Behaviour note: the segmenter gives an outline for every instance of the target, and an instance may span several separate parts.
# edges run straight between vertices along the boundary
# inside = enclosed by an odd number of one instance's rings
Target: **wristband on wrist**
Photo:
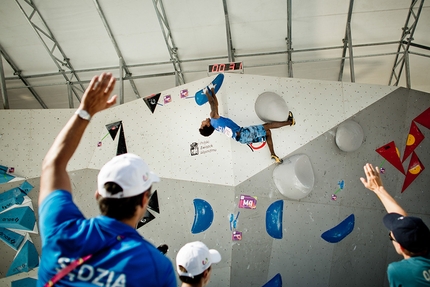
[[[91,117],[90,114],[86,111],[81,109],[77,109],[79,110],[76,110],[75,114],[79,116],[81,118],[85,120],[90,121]]]

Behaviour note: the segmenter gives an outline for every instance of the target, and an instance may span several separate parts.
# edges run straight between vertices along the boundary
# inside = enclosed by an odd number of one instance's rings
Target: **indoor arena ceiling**
[[[398,0],[324,0],[272,0],[268,1],[246,0],[75,0],[71,1],[47,0],[0,0],[0,50],[2,57],[0,68],[1,109],[76,108],[91,77],[103,71],[111,71],[119,80],[115,91],[123,103],[211,75],[208,66],[216,64],[212,69],[235,68],[234,73],[399,86],[430,92],[430,2]],[[241,62],[235,66],[226,63]]]

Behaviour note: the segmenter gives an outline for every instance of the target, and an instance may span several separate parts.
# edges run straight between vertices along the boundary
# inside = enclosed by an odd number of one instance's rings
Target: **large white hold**
[[[303,198],[307,196],[313,189],[315,180],[313,170],[308,156],[303,154],[299,154],[290,157],[284,160],[283,164],[278,165],[273,172],[273,179],[276,186],[282,195],[286,197],[291,199],[298,200]]]
[[[336,138],[335,136],[336,145],[343,151],[347,152],[351,152],[357,150],[361,145],[363,141],[364,137],[364,133],[362,127],[356,122],[351,120],[347,120],[339,125],[336,131]]]
[[[265,92],[260,94],[255,102],[255,111],[257,115],[262,121],[267,122],[282,121],[286,121],[288,117],[289,110],[286,103],[284,99],[277,94],[273,92]]]

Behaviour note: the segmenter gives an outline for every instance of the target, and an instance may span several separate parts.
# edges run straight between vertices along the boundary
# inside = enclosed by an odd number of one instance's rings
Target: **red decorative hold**
[[[400,160],[400,154],[394,142],[394,141],[391,142],[375,150],[377,152],[395,167],[403,174],[405,174],[405,172],[402,164]]]
[[[402,193],[418,176],[425,168],[419,159],[415,152],[413,152],[412,155],[407,172],[404,183],[402,189]]]

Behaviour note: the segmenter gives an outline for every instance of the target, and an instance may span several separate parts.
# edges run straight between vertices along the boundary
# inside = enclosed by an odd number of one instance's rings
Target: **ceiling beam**
[[[8,95],[7,94],[5,78],[4,74],[3,63],[3,57],[1,51],[0,54],[0,90],[2,98],[3,108],[4,109],[9,109]]]
[[[178,49],[175,44],[172,35],[162,0],[153,0],[153,3],[158,20],[163,34],[168,51],[170,56],[170,60],[173,66],[175,72],[176,86],[180,85],[185,84],[185,80],[181,65],[181,62],[178,55]]]
[[[293,69],[292,64],[293,66],[292,57],[292,51],[293,53],[292,44],[292,5],[291,0],[287,0],[287,35],[286,39],[287,43],[287,53],[288,73],[288,77],[292,78],[293,76]]]
[[[32,10],[30,14],[25,11],[28,10],[23,8],[19,0],[15,0],[22,13],[26,18],[33,29],[39,37],[47,51],[66,81],[68,83],[73,81],[74,76],[79,83],[80,80],[78,76],[75,72],[70,60],[65,54],[58,42],[55,38],[41,14],[39,12],[37,8],[31,0],[27,0],[21,1],[28,5]],[[38,16],[39,20],[40,20],[44,27],[38,26],[33,20],[34,16]],[[69,69],[72,75],[71,79],[68,77],[63,68],[64,67]],[[80,103],[80,96],[76,92],[74,88],[73,90],[76,98]],[[63,59],[59,59],[55,54],[60,54]],[[85,87],[81,86],[83,92]]]
[[[128,77],[124,77],[123,80],[151,78],[170,76],[175,76],[175,72],[168,72],[166,73],[149,74],[141,75],[135,75]],[[318,58],[306,60],[293,61],[293,64],[298,63],[318,62],[331,61],[339,61],[346,58],[337,57],[332,58]],[[386,53],[368,54],[364,55],[354,56],[354,58],[364,58],[396,55],[396,52],[389,52],[391,53]],[[251,68],[260,67],[268,67],[280,65],[287,65],[287,62],[279,62],[271,63],[265,62],[267,63],[252,65],[245,66]],[[286,51],[281,51],[283,52],[262,53],[238,55],[238,57],[247,57],[267,55],[282,54],[286,54]],[[323,50],[336,48],[338,49],[342,47],[325,47],[320,49],[311,49],[295,50],[292,52],[302,52]],[[64,85],[64,83],[52,83],[50,84],[31,85],[34,87],[40,87],[55,86]],[[111,70],[119,67],[101,67],[103,68],[89,69],[92,71],[102,71]],[[46,77],[48,74],[41,74],[28,76],[25,78],[31,78]],[[199,70],[187,71],[183,73],[188,73],[207,72],[207,69],[203,69]],[[412,52],[409,54],[413,54],[426,57],[430,57],[430,55],[426,55]],[[27,88],[27,86],[20,87],[16,86],[11,88],[7,90]],[[78,82],[81,84],[86,84],[90,82],[90,80]],[[16,80],[16,77],[7,77],[6,80]],[[356,45],[359,46],[375,46],[371,44],[367,44],[365,45]],[[191,59],[189,60],[183,60],[190,62],[198,60],[196,59]],[[224,55],[223,57],[215,58],[213,59],[225,59]],[[148,66],[148,64],[141,64],[144,66]],[[116,80],[120,80],[119,78]]]
[[[411,89],[411,84],[409,66],[408,60],[409,48],[413,40],[413,36],[420,16],[421,11],[423,6],[424,0],[421,0],[420,4],[417,5],[418,0],[412,0],[404,27],[402,29],[402,33],[394,63],[388,85],[391,85],[394,77],[395,80],[392,86],[398,86],[404,65],[406,68],[406,84],[407,88]],[[414,9],[418,10],[415,14]]]
[[[94,3],[102,21],[114,47],[116,51],[119,60],[121,64],[120,65],[120,76],[121,74],[120,80],[121,80],[120,84],[122,88],[120,90],[120,104],[124,104],[123,85],[123,74],[125,71],[125,77],[130,77],[132,74],[129,69],[127,65],[116,41],[104,14],[98,1],[99,0],[94,0]],[[129,79],[130,83],[137,99],[141,97],[137,88],[137,87],[134,82],[133,79]]]
[[[351,78],[351,82],[355,82],[354,62],[353,51],[352,39],[351,30],[351,21],[353,8],[354,0],[350,0],[347,18],[347,20],[344,39],[342,40],[343,42],[342,57],[341,61],[339,74],[338,78],[338,82],[343,80],[343,75],[346,53],[346,49],[348,48],[349,53],[350,73]]]
[[[418,44],[414,43],[413,44],[412,42],[408,44],[411,46],[416,47],[421,49],[428,50],[430,51],[430,47],[428,46]],[[405,41],[402,42],[405,44],[407,44],[407,42]]]
[[[234,56],[235,51],[232,41],[231,30],[230,26],[229,17],[228,11],[227,4],[226,0],[223,0],[223,4],[225,20],[226,31],[227,41],[228,56],[229,62],[235,62],[235,54]]]
[[[6,52],[0,44],[0,53],[14,71],[14,75],[15,75],[23,82],[25,86],[44,109],[48,108],[44,102],[40,97],[38,94],[25,78],[21,75],[21,71],[12,60],[8,54]],[[5,107],[5,109],[10,107],[7,102],[7,107]],[[7,94],[3,93],[2,93],[4,97]],[[3,101],[3,105],[5,105],[5,101]],[[6,87],[6,84],[3,86]],[[2,69],[3,71],[3,66]]]
[[[257,57],[287,54],[286,50],[279,51],[244,54],[236,54],[236,57]],[[341,49],[344,47],[342,46],[331,46],[327,47],[323,47],[302,49],[297,49],[290,51],[293,53],[310,52]],[[100,72],[108,70],[119,69],[121,66],[109,66],[105,67],[74,70],[78,73],[95,72]],[[161,62],[145,63],[128,65],[129,68],[148,67],[163,65],[170,65],[171,61]],[[192,62],[197,62],[204,61],[225,59],[225,56],[213,56],[215,57],[210,57],[187,59],[181,60],[181,63]],[[398,41],[392,41],[390,42],[368,43],[352,45],[354,48],[378,46],[383,45],[391,45],[398,44]],[[341,60],[345,58],[337,57],[335,58],[317,58],[299,61],[292,61],[293,65],[294,63],[317,62]],[[58,71],[53,73],[48,73],[27,75],[23,78],[27,79],[48,77],[61,75]],[[135,79],[144,77],[145,78],[170,75],[175,75],[174,71],[168,73],[143,75],[127,77],[124,77],[124,81],[130,78]],[[355,56],[355,58],[372,57],[380,56],[395,55],[395,51],[390,53],[366,54],[359,56]],[[246,66],[247,67],[267,67],[277,65],[287,65],[288,63],[284,62],[282,63],[265,63],[260,65]],[[5,80],[10,81],[17,80],[17,77],[6,77]],[[183,72],[183,73],[200,72],[205,72],[208,70],[204,70]],[[410,52],[411,54],[415,54],[427,57],[430,55],[426,55]],[[44,85],[33,85],[36,86],[49,86],[49,84]],[[89,81],[81,81],[81,83],[89,83]],[[65,85],[60,83],[55,85]]]

